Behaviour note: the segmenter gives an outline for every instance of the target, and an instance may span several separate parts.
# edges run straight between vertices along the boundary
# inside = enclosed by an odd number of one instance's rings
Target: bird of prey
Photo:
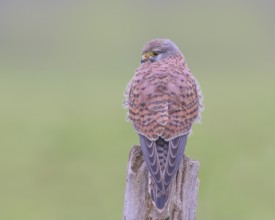
[[[125,92],[125,106],[128,110],[128,119],[132,122],[135,129],[139,135],[142,152],[144,158],[149,172],[149,190],[154,206],[159,210],[163,210],[169,198],[170,184],[177,172],[183,156],[188,136],[190,133],[193,122],[200,120],[200,114],[202,110],[202,97],[199,85],[187,65],[184,56],[176,45],[170,39],[154,39],[145,44],[142,51],[142,55],[141,64],[136,71]]]

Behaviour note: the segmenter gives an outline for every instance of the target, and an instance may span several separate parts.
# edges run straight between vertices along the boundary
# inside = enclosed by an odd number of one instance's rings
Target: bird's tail
[[[149,176],[149,191],[151,195],[151,197],[155,207],[160,211],[162,211],[165,207],[167,203],[169,196],[170,189],[169,188],[164,191],[166,192],[161,192],[155,184],[153,180],[150,178],[152,178],[150,174]]]

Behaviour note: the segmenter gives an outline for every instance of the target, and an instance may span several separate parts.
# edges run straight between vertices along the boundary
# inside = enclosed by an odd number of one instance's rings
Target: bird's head
[[[167,39],[155,39],[146,43],[143,48],[142,52],[142,56],[141,63],[144,63],[148,61],[153,62],[155,62],[168,57],[172,56],[176,54],[181,54],[181,53],[177,46],[171,40]]]

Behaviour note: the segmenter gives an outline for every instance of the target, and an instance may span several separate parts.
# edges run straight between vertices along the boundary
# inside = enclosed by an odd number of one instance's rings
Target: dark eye
[[[153,51],[152,54],[154,56],[158,56],[159,54],[159,52],[155,51]]]

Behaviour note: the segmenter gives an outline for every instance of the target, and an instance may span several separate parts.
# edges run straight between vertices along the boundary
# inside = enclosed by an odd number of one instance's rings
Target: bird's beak
[[[141,63],[143,63],[147,61],[147,59],[148,61],[150,57],[150,53],[146,53],[142,55]]]

